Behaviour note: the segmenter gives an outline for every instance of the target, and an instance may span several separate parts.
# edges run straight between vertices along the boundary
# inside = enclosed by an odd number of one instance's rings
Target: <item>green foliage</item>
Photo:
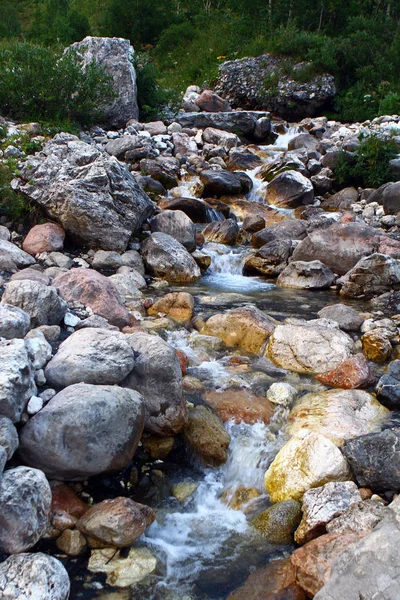
[[[399,149],[393,139],[383,139],[374,134],[363,136],[361,133],[360,140],[360,147],[355,151],[354,161],[350,162],[347,159],[343,150],[339,155],[338,165],[335,171],[335,175],[342,186],[378,187],[394,179],[390,169],[389,161],[396,157]]]
[[[168,106],[173,107],[177,102],[176,94],[165,90],[157,83],[160,77],[160,73],[155,64],[146,53],[135,54],[134,64],[136,71],[137,78],[138,102],[141,120],[146,121],[156,120],[158,118],[162,118],[163,110]]]
[[[9,164],[0,164],[0,216],[5,216],[10,219],[17,222],[24,221],[30,217],[32,206],[24,197],[13,190],[10,184],[11,180],[16,173],[15,170],[15,165],[7,163]]]
[[[70,51],[62,56],[50,49],[26,43],[15,42],[7,43],[0,44],[0,112],[18,120],[43,120],[52,122],[63,121],[88,125],[101,120],[101,104],[104,99],[114,95],[109,76],[94,63],[88,65],[83,73],[74,53]]]

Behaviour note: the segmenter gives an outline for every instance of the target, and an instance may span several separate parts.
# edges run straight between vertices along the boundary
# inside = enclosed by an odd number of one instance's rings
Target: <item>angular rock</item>
[[[49,403],[22,428],[20,435],[20,456],[27,464],[41,468],[49,477],[62,480],[82,480],[97,474],[117,471],[123,468],[132,458],[139,442],[144,422],[144,409],[142,397],[136,392],[115,386],[97,386],[85,384],[76,384],[64,389],[51,399]]]
[[[73,43],[66,51],[72,51],[76,53],[78,58],[82,62],[83,69],[94,61],[111,76],[113,88],[118,92],[117,97],[108,99],[102,106],[106,123],[115,128],[124,127],[129,119],[139,119],[139,111],[137,101],[137,94],[136,75],[132,60],[134,56],[134,51],[128,39],[112,37],[97,37],[87,36],[82,41]]]
[[[339,327],[345,331],[358,331],[360,328],[364,320],[355,309],[344,304],[328,305],[318,312],[318,317],[336,321],[339,325]]]
[[[319,260],[307,262],[299,261],[291,262],[280,274],[277,281],[277,284],[283,287],[288,287],[300,289],[322,289],[329,288],[334,282],[336,278],[332,271],[322,263]]]
[[[306,543],[316,537],[325,533],[325,526],[335,517],[339,515],[350,506],[361,501],[361,497],[355,482],[346,481],[348,482],[331,482],[321,487],[309,490],[304,494],[302,508],[303,515],[300,524],[295,533],[294,537],[296,542],[301,545]]]
[[[310,180],[300,173],[296,171],[287,171],[278,175],[268,184],[265,195],[266,202],[270,205],[286,208],[295,208],[300,206],[314,203],[314,191],[313,186]]]
[[[4,473],[0,490],[0,551],[10,554],[14,554],[28,550],[45,534],[50,524],[51,502],[51,491],[50,486],[44,474],[39,470],[21,466],[9,470]]]
[[[183,212],[179,210],[164,210],[150,220],[150,226],[152,233],[161,232],[172,237],[184,246],[190,253],[196,249],[196,229],[194,224],[190,218]]]
[[[247,232],[254,233],[265,228],[265,220],[262,216],[258,215],[250,215],[243,220],[242,228]]]
[[[292,435],[303,429],[307,429],[323,435],[339,446],[343,444],[345,440],[351,439],[364,434],[379,431],[388,415],[388,410],[377,401],[374,396],[364,391],[358,390],[331,390],[322,392],[315,392],[304,395],[297,401],[289,416],[288,432]]]
[[[376,392],[380,401],[391,410],[397,409],[400,405],[400,361],[397,360],[390,363],[386,374],[381,377],[378,383]]]
[[[28,268],[23,268],[23,270],[13,274],[10,279],[10,281],[31,280],[44,285],[50,285],[50,277],[43,272],[38,271],[34,268]]]
[[[16,339],[12,340],[0,340],[0,415],[7,417],[14,423],[19,421],[22,413],[29,399],[37,391],[34,381],[33,374],[33,368],[25,345],[23,340]]]
[[[57,388],[63,388],[78,383],[105,385],[118,384],[127,376],[134,366],[134,354],[125,335],[119,332],[93,328],[77,330],[61,344],[57,352],[45,369],[45,374],[48,384]]]
[[[301,220],[287,219],[287,220],[265,228],[256,233],[252,237],[252,245],[256,248],[260,248],[272,241],[297,240],[302,240],[306,235],[306,227],[305,222]]]
[[[205,466],[218,466],[226,462],[228,455],[228,449],[231,437],[226,431],[220,418],[204,406],[197,406],[189,409],[189,417],[188,424],[183,433],[185,442],[190,450],[203,462]]]
[[[29,330],[30,326],[30,318],[28,314],[17,306],[9,305],[4,303],[0,303],[0,337],[7,339],[19,338],[23,338]]]
[[[85,538],[79,530],[65,529],[59,538],[57,538],[56,543],[57,547],[63,552],[70,556],[77,556],[83,552],[86,548],[86,542]]]
[[[340,292],[341,296],[357,298],[357,297],[370,298],[374,296],[378,296],[387,292],[400,289],[400,260],[391,258],[382,254],[372,254],[372,255],[361,259],[345,276],[341,277],[338,283],[341,287]]]
[[[383,191],[382,196],[382,203],[385,215],[397,215],[400,210],[400,188],[399,181],[395,183],[389,183]]]
[[[151,316],[157,316],[161,313],[164,314],[173,320],[178,323],[186,323],[193,317],[194,309],[194,299],[192,295],[186,292],[173,292],[167,294],[155,302],[148,310],[148,314]]]
[[[61,296],[68,302],[72,302],[77,301],[91,308],[93,312],[105,318],[110,324],[115,325],[121,328],[129,323],[129,315],[126,309],[123,305],[119,294],[115,287],[108,278],[93,270],[82,268],[73,269],[69,272],[58,276],[53,280],[53,286],[57,288]]]
[[[4,600],[35,600],[40,598],[40,600],[68,600],[70,589],[70,583],[68,574],[61,562],[55,558],[39,552],[30,554],[26,553],[11,556],[0,565],[0,592]]]
[[[218,222],[213,222],[208,225],[203,229],[202,233],[206,242],[211,242],[224,244],[228,245],[232,245],[236,243],[239,232],[239,227],[236,221],[232,219],[228,219]]]
[[[43,224],[35,225],[28,233],[23,242],[23,250],[33,256],[45,252],[61,251],[64,245],[65,233],[62,227],[54,223],[47,223]]]
[[[129,272],[117,273],[109,277],[108,278],[115,288],[125,304],[127,305],[132,299],[141,297],[143,295],[139,289],[139,285],[142,288],[148,287],[143,277],[135,271],[131,270]]]
[[[208,112],[227,112],[231,110],[228,102],[222,98],[217,94],[211,90],[205,89],[200,95],[195,102],[198,107],[202,110]]]
[[[14,271],[18,268],[22,268],[35,264],[35,259],[27,253],[20,249],[19,247],[7,240],[0,238],[0,265],[2,265],[2,269],[7,270]]]
[[[152,274],[158,277],[166,278],[170,281],[187,283],[195,281],[199,279],[201,274],[200,269],[192,257],[182,245],[171,236],[161,232],[157,232],[148,237],[142,245],[141,251],[145,264]]]
[[[207,143],[212,144],[224,147],[227,151],[241,144],[240,140],[236,134],[227,132],[210,127],[209,127],[204,130],[203,135],[203,140]]]
[[[53,287],[48,286],[29,280],[24,280],[20,281],[12,281],[7,284],[2,299],[2,303],[19,307],[29,315],[32,327],[44,325],[58,325],[62,320],[67,310],[67,305]]]
[[[151,215],[154,209],[153,204],[137,183],[133,175],[115,158],[101,152],[94,147],[69,134],[63,133],[57,135],[47,143],[42,152],[29,160],[31,168],[25,167],[21,172],[20,191],[43,208],[49,216],[60,223],[70,239],[77,243],[92,248],[108,250],[124,250],[133,232],[139,229],[147,217]]]
[[[170,436],[180,432],[187,422],[187,412],[186,403],[182,394],[182,379],[181,370],[178,358],[173,348],[157,336],[140,332],[129,336],[128,341],[133,350],[135,358],[134,368],[123,383],[124,386],[137,391],[143,395],[145,404],[145,428],[148,432],[163,436]]]
[[[29,332],[25,338],[25,345],[27,349],[29,357],[34,368],[37,370],[43,369],[50,359],[52,355],[52,347],[47,341],[42,331],[36,329]]]
[[[392,348],[389,337],[387,336],[382,328],[379,328],[366,332],[361,339],[363,351],[367,359],[378,363],[385,362],[390,356],[392,352]]]
[[[328,439],[320,434],[304,430],[302,430],[288,441],[279,452],[265,474],[265,487],[270,496],[272,502],[278,502],[291,499],[300,500],[306,491],[332,481],[347,481],[351,479],[351,473],[346,460],[339,449]]]
[[[301,507],[300,503],[294,500],[287,500],[273,505],[253,519],[252,523],[269,542],[273,544],[289,545],[293,543],[293,534],[300,522],[301,518]]]
[[[350,337],[325,319],[307,322],[297,321],[277,326],[271,336],[268,345],[266,355],[280,367],[299,373],[314,374],[324,373],[336,368],[354,353],[354,344]]]
[[[94,255],[92,263],[92,267],[97,270],[111,271],[115,271],[123,265],[122,257],[118,252],[112,251],[99,250]]]
[[[251,275],[255,273],[260,273],[267,276],[275,277],[281,273],[286,268],[292,247],[292,242],[289,240],[273,240],[260,248],[256,254],[246,259],[243,268],[243,275]]]
[[[270,123],[270,113],[266,112],[252,111],[232,111],[230,112],[222,112],[216,113],[198,112],[180,113],[175,117],[175,121],[184,127],[203,129],[211,127],[225,131],[233,132],[238,135],[250,138],[254,137],[256,132],[257,121],[262,118],[266,118]],[[270,134],[270,128],[264,128],[264,139]]]
[[[184,212],[194,223],[205,223],[207,220],[207,204],[202,200],[195,198],[188,198],[184,197],[170,198],[164,198],[158,205],[164,210],[175,210]]]
[[[322,374],[317,375],[316,379],[325,385],[335,388],[354,389],[367,386],[374,383],[376,377],[364,355],[360,353],[346,360],[337,368]]]
[[[192,154],[198,154],[197,144],[194,138],[189,136],[185,133],[179,132],[174,132],[172,135],[172,142],[174,146],[174,150],[173,152],[175,157],[182,156],[186,156]]]
[[[106,583],[112,587],[127,588],[145,579],[156,570],[157,564],[157,560],[147,547],[134,547],[130,549],[127,557],[122,557],[119,551],[112,548],[107,548],[103,550],[93,550],[89,560],[88,569],[92,572],[96,573],[98,572],[107,574]]]
[[[6,417],[0,416],[0,446],[5,450],[6,460],[10,460],[14,453],[18,447],[19,443],[18,434],[16,429],[10,419]]]
[[[389,509],[382,502],[370,499],[366,500],[360,501],[351,505],[337,516],[330,521],[326,526],[326,530],[329,534],[334,532],[339,533],[348,531],[352,531],[358,533],[372,531],[376,525],[389,515]]]
[[[262,349],[266,341],[272,334],[276,325],[275,320],[265,314],[254,306],[248,305],[214,315],[207,320],[200,333],[203,335],[211,335],[220,338],[227,347],[238,347],[249,352],[255,353],[259,353]]]

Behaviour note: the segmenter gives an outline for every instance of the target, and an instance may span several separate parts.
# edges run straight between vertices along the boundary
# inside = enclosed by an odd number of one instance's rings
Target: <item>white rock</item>
[[[44,404],[43,399],[37,396],[32,396],[28,403],[27,408],[27,413],[32,416],[38,412],[42,409]]]
[[[272,403],[281,405],[286,406],[290,406],[294,400],[297,394],[296,389],[288,383],[282,382],[276,382],[271,385],[267,392],[267,399]]]
[[[64,324],[67,326],[72,327],[76,327],[81,321],[81,319],[75,315],[69,312],[68,311],[64,317]]]

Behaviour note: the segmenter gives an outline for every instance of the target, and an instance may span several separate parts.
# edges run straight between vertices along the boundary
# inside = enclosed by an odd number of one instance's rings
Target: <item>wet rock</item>
[[[142,173],[149,176],[154,180],[158,182],[166,189],[171,189],[178,186],[179,164],[178,162],[177,165],[169,163],[159,157],[157,160],[146,159],[140,160],[140,168]]]
[[[111,500],[105,500],[90,508],[79,520],[76,525],[77,529],[85,535],[95,539],[106,547],[126,547],[131,545],[155,519],[155,514],[151,509],[135,502],[128,498],[118,497]]]
[[[137,101],[137,95],[136,74],[132,61],[134,54],[133,48],[130,44],[129,40],[115,37],[97,37],[87,36],[82,41],[73,43],[67,50],[75,51],[82,63],[83,69],[94,61],[111,76],[114,88],[119,91],[117,96],[102,102],[102,108],[107,122],[110,126],[118,128],[125,126],[128,120],[133,119],[138,120],[139,112]]]
[[[50,477],[61,480],[80,480],[96,474],[119,471],[130,461],[138,445],[144,424],[144,409],[142,397],[133,391],[113,386],[95,386],[81,383],[67,387],[51,399],[49,403],[22,428],[20,435],[20,457],[28,464],[40,468]]]
[[[270,387],[267,392],[267,399],[274,404],[285,406],[290,406],[293,402],[297,394],[296,389],[288,383],[284,382],[274,382]]]
[[[336,278],[332,271],[322,263],[319,260],[307,262],[299,261],[291,262],[280,274],[277,281],[277,284],[283,287],[288,287],[300,289],[322,289],[329,288],[334,282]]]
[[[69,600],[70,584],[68,574],[61,562],[53,557],[39,552],[31,554],[25,553],[11,556],[0,565],[0,592],[4,600],[36,600],[36,598],[42,600]]]
[[[376,525],[389,515],[389,508],[385,507],[381,502],[369,499],[364,501],[360,501],[350,505],[347,509],[343,511],[326,525],[326,529],[328,533],[339,533],[348,531],[352,531],[358,533],[372,531]]]
[[[234,171],[239,170],[251,170],[261,166],[263,163],[262,159],[247,148],[241,148],[237,149],[233,148],[232,149],[229,154],[229,158],[226,162],[227,168]],[[270,128],[270,123],[268,120],[269,126]]]
[[[336,368],[354,353],[354,344],[350,337],[339,329],[333,326],[331,322],[324,320],[308,321],[298,321],[277,326],[271,335],[268,345],[266,355],[280,367],[299,373],[314,374],[324,373]]]
[[[337,282],[341,286],[340,295],[347,297],[359,297],[370,298],[400,288],[400,260],[393,259],[382,254],[373,254],[370,256],[361,258],[359,262],[344,276]]]
[[[134,354],[124,334],[103,329],[90,328],[78,330],[63,342],[55,355],[45,369],[45,375],[48,383],[56,388],[63,388],[76,383],[99,384],[116,384],[120,382],[127,376],[134,366]]]
[[[150,226],[152,233],[161,232],[167,234],[172,237],[180,243],[190,252],[194,251],[196,248],[196,231],[195,226],[191,219],[183,212],[179,210],[164,210],[150,220]]]
[[[156,570],[157,560],[152,554],[148,548],[134,548],[130,549],[127,557],[123,558],[117,550],[111,548],[107,548],[103,550],[93,550],[89,561],[88,568],[91,572],[107,574],[106,584],[114,587],[127,588],[143,580]]]
[[[58,290],[61,296],[68,302],[73,302],[77,301],[91,308],[93,312],[105,318],[110,324],[115,325],[121,328],[129,323],[129,315],[126,309],[123,305],[119,294],[115,287],[108,278],[93,270],[82,268],[76,268],[67,273],[59,275],[53,280],[53,284]]]
[[[252,523],[270,543],[274,544],[289,545],[293,543],[293,534],[300,522],[301,518],[301,507],[300,503],[294,500],[286,500],[275,504],[252,520]]]
[[[367,386],[375,382],[376,377],[364,355],[360,353],[346,360],[337,368],[317,376],[318,381],[325,385],[336,388],[350,389],[354,389]]]
[[[70,515],[77,518],[81,517],[88,509],[89,507],[86,503],[81,500],[70,486],[60,482],[55,481],[51,482],[52,500],[52,509],[53,513],[65,512]]]
[[[167,278],[171,281],[188,283],[198,280],[201,274],[200,269],[192,257],[182,245],[172,237],[164,233],[158,232],[149,236],[142,245],[142,256],[147,267],[151,273],[158,277]]]
[[[28,233],[23,242],[22,246],[24,251],[33,256],[45,252],[62,251],[65,237],[65,233],[63,229],[60,225],[53,223],[46,223],[44,224],[35,225]]]
[[[276,240],[280,241],[287,240],[302,240],[306,235],[306,229],[305,222],[300,220],[293,220],[289,219],[282,222],[259,231],[252,236],[252,245],[257,248],[260,248],[269,243]]]
[[[351,479],[351,473],[346,460],[339,449],[328,439],[320,434],[305,430],[301,430],[288,441],[279,452],[265,474],[265,487],[271,498],[272,503],[291,499],[300,500],[305,492],[309,489],[321,486],[331,481],[347,481]]]
[[[357,264],[362,257],[378,252],[389,254],[395,258],[400,257],[400,242],[377,233],[377,230],[370,226],[355,222],[345,223],[338,222],[325,229],[318,229],[310,233],[296,248],[293,254],[293,260],[307,261],[320,260],[334,272],[340,275],[344,275]]]
[[[157,460],[166,458],[172,450],[175,444],[175,438],[171,436],[167,437],[162,437],[151,435],[144,435],[141,440],[144,449],[152,458]]]
[[[242,226],[245,231],[250,233],[254,233],[261,230],[265,228],[265,220],[262,216],[256,215],[248,215],[244,220]]]
[[[185,442],[189,449],[207,466],[218,466],[226,462],[228,454],[228,449],[230,441],[230,436],[226,431],[220,418],[204,406],[198,406],[189,409],[189,419],[188,424],[183,433]]]
[[[32,547],[45,534],[50,522],[51,500],[51,491],[50,486],[44,474],[39,470],[26,467],[17,467],[6,471],[3,475],[0,491],[0,550],[8,554],[23,552]]]
[[[345,440],[351,439],[364,434],[379,430],[388,415],[388,410],[377,401],[374,396],[364,391],[358,390],[331,390],[322,392],[310,393],[303,396],[297,401],[289,416],[289,423],[288,430],[291,435],[297,433],[302,429],[307,429],[323,435],[339,446],[343,444]]]
[[[400,360],[397,360],[390,363],[386,374],[381,377],[378,383],[376,392],[380,401],[391,410],[397,409],[400,405]]]
[[[148,314],[151,316],[157,316],[159,313],[164,314],[173,320],[178,323],[184,323],[190,321],[194,312],[194,299],[192,295],[186,292],[173,292],[167,294],[155,302],[148,310]]]
[[[304,546],[298,549],[291,555],[290,560],[296,572],[296,582],[312,599],[317,593],[330,579],[333,564],[344,550],[349,546],[354,547],[356,543],[362,539],[362,534],[350,533],[332,533],[321,536],[313,540]]]
[[[99,151],[95,146],[87,144],[71,134],[62,133],[57,135],[45,145],[44,151],[29,160],[29,167],[24,167],[21,172],[20,191],[32,200],[42,206],[48,215],[60,223],[70,239],[85,246],[107,250],[125,250],[132,233],[140,228],[144,221],[154,210],[153,204],[137,183],[133,175],[117,159]]]
[[[205,223],[207,220],[207,204],[202,200],[195,198],[178,197],[176,198],[164,198],[158,205],[164,210],[177,211],[181,211],[187,215],[194,223]]]
[[[259,396],[246,389],[229,388],[225,390],[210,391],[205,393],[204,398],[209,405],[215,410],[224,422],[232,419],[237,423],[243,422],[251,424],[261,421],[268,425],[274,412],[274,407],[265,397]]]
[[[318,317],[336,321],[339,325],[339,327],[345,331],[358,331],[360,328],[364,320],[357,311],[353,308],[344,304],[328,305],[318,312]]]
[[[241,587],[235,590],[228,596],[228,600],[269,600],[306,600],[306,596],[303,590],[296,584],[295,571],[288,558],[283,560],[273,560],[266,565],[257,569],[252,573]]]
[[[342,448],[342,450],[348,461],[355,475],[358,484],[363,487],[368,487],[375,491],[396,490],[400,489],[400,429],[395,429],[389,430],[387,429],[381,432],[364,435],[346,441]]]
[[[239,137],[236,134],[227,132],[210,127],[209,127],[204,130],[203,135],[203,140],[207,143],[212,144],[224,147],[227,151],[241,144]]]
[[[57,548],[66,554],[74,557],[79,555],[83,553],[86,548],[86,542],[85,538],[80,531],[77,530],[67,529],[57,538],[56,542]]]
[[[172,488],[172,494],[178,501],[182,503],[186,501],[190,497],[194,494],[199,486],[199,484],[195,482],[182,482],[175,484]]]
[[[11,340],[0,340],[0,415],[7,417],[14,423],[19,421],[22,413],[29,399],[37,390],[34,382],[33,373],[33,368],[25,345],[23,340],[15,339]]]
[[[36,262],[34,258],[14,244],[7,240],[0,238],[0,264],[2,269],[6,270],[15,271],[19,268],[24,269],[22,268],[28,267]]]
[[[227,347],[238,347],[249,352],[255,353],[259,353],[262,349],[266,341],[271,335],[276,325],[275,320],[265,314],[254,306],[249,305],[217,314],[208,319],[201,331],[201,334],[215,336],[221,339]]]
[[[218,222],[213,222],[208,225],[203,229],[202,233],[206,241],[207,242],[222,243],[220,244],[232,245],[236,243],[239,233],[239,227],[236,221],[232,219],[228,219]]]
[[[389,339],[385,332],[379,328],[367,332],[361,337],[363,351],[368,360],[379,363],[384,362],[390,357],[392,351],[392,347]]]
[[[127,337],[134,354],[135,362],[133,369],[123,383],[124,386],[137,391],[143,395],[145,404],[145,428],[148,432],[162,436],[170,436],[180,432],[187,422],[187,413],[186,404],[182,394],[182,379],[181,370],[178,358],[173,348],[157,336],[146,333],[136,333]]]
[[[212,127],[220,130],[232,132],[240,136],[252,138],[256,131],[257,121],[261,118],[265,118],[270,122],[270,114],[266,112],[252,111],[231,111],[229,112],[210,113],[202,112],[197,112],[181,113],[176,116],[175,120],[184,127],[190,127],[200,129],[204,129],[208,127]],[[270,130],[264,127],[264,131],[265,137],[268,137]]]
[[[17,431],[10,419],[6,417],[0,416],[0,448],[3,448],[5,451],[5,459],[9,461],[18,447],[19,443]]]
[[[304,494],[302,508],[303,515],[299,526],[296,531],[294,536],[295,540],[298,544],[304,544],[324,533],[325,533],[325,526],[335,517],[339,515],[350,506],[361,501],[361,497],[355,482],[332,482],[320,487],[309,490]]]
[[[200,173],[200,178],[203,184],[204,184],[203,197],[213,196],[220,197],[225,195],[229,196],[239,194],[243,191],[241,182],[240,173],[223,170],[205,170]]]
[[[243,268],[243,275],[250,275],[256,273],[260,273],[267,276],[274,277],[278,276],[286,267],[290,254],[292,246],[292,242],[289,240],[273,240],[260,248],[256,254],[251,256],[246,259]]]
[[[268,185],[266,190],[265,199],[269,205],[286,208],[295,208],[302,205],[312,204],[314,201],[314,191],[313,186],[310,180],[300,173],[296,171],[286,171],[276,176]]]
[[[59,296],[54,288],[29,280],[12,281],[7,284],[2,299],[2,303],[19,307],[29,315],[32,327],[36,327],[42,325],[58,325],[62,320],[67,310],[67,305]]]
[[[23,338],[29,330],[30,326],[30,318],[28,314],[17,306],[9,305],[5,303],[0,303],[0,337],[6,339]]]

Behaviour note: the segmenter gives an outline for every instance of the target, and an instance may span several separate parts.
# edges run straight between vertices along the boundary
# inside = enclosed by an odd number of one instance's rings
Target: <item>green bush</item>
[[[11,164],[0,164],[0,216],[5,216],[10,219],[19,223],[30,219],[32,211],[32,205],[24,197],[13,190],[10,184],[13,177],[16,173],[15,170],[15,166],[12,162]]]
[[[86,125],[90,125],[101,120],[102,115],[101,108],[102,101],[115,95],[112,89],[111,78],[94,62],[88,65],[83,73],[75,54],[71,51],[61,56],[53,50],[27,43],[16,42],[8,43],[3,42],[0,46],[0,113],[20,121],[44,121],[53,122],[64,121]]]
[[[335,175],[338,181],[341,186],[352,186],[371,187],[376,188],[394,179],[390,169],[389,161],[396,157],[399,149],[393,139],[383,139],[374,134],[364,136],[361,134],[359,138],[361,143],[359,147],[354,154],[354,161],[350,162],[346,160],[344,151],[340,154],[337,168],[335,170]]]
[[[178,101],[175,92],[170,92],[162,88],[158,82],[161,76],[160,72],[147,53],[139,53],[135,55],[134,63],[137,79],[137,97],[141,121],[149,121],[161,118],[166,107],[173,107]]]

